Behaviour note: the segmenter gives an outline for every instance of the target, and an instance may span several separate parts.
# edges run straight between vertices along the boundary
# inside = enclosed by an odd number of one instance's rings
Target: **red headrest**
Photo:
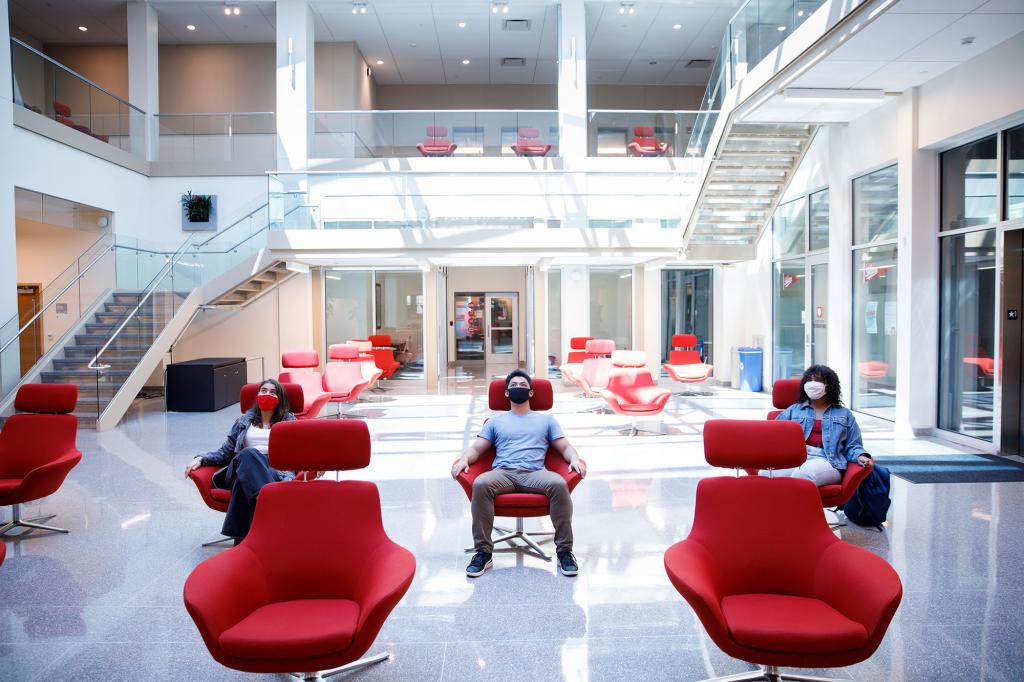
[[[370,335],[369,340],[373,347],[387,347],[392,345],[392,341],[390,335]]]
[[[798,402],[799,398],[800,383],[800,379],[783,379],[781,380],[776,380],[772,388],[772,402],[774,407],[778,409],[783,410]]]
[[[304,409],[304,395],[301,385],[293,383],[282,383],[288,397],[289,411],[293,413],[302,412]],[[251,409],[254,403],[261,384],[257,383],[250,383],[243,385],[240,394],[240,411],[244,413]]]
[[[672,344],[673,348],[687,348],[691,349],[696,348],[698,344],[696,335],[690,334],[674,334],[672,337]]]
[[[448,136],[448,130],[446,126],[431,125],[427,127],[427,135],[431,137],[440,138],[444,138]]]
[[[775,469],[797,467],[806,460],[806,447],[803,431],[799,423],[791,421],[741,420],[716,419],[705,422],[703,434],[705,457],[710,465],[718,467],[740,468]]]
[[[613,365],[619,367],[642,367],[646,365],[646,356],[643,351],[629,350],[617,350],[612,352],[611,360]]]
[[[587,342],[593,339],[593,337],[571,337],[570,342],[570,349],[575,350],[585,350]]]
[[[54,111],[57,115],[66,116],[71,116],[71,109],[69,105],[60,101],[54,101]]]
[[[534,378],[531,385],[534,393],[529,402],[531,410],[544,411],[551,409],[553,402],[553,392],[550,380]],[[503,379],[497,379],[490,382],[488,399],[489,409],[497,411],[511,411],[511,403],[505,395],[505,383]]]
[[[15,399],[14,406],[16,411],[44,414],[65,414],[70,413],[75,409],[78,395],[78,386],[74,384],[25,384],[18,389]]]
[[[331,344],[328,349],[328,357],[332,360],[351,360],[357,358],[359,353],[359,349],[356,346],[347,344]]]
[[[364,421],[355,419],[327,420],[316,419],[280,422],[272,426],[269,443],[269,457],[271,466],[275,469],[297,471],[305,470],[328,471],[355,470],[367,467],[370,462],[371,449],[369,429]]]
[[[615,344],[613,340],[605,339],[591,339],[586,342],[585,346],[585,350],[588,354],[597,355],[610,355],[615,349]]]
[[[529,127],[524,128],[518,128],[518,134],[520,138],[529,139],[538,139],[540,134],[538,128]]]
[[[634,129],[634,136],[644,138],[650,138],[655,136],[654,127],[650,126],[635,126]]]
[[[319,356],[316,350],[300,350],[298,351],[287,351],[282,354],[282,367],[287,368],[315,368],[319,366]]]

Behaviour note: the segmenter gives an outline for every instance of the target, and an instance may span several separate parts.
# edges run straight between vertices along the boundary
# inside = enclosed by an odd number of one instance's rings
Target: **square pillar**
[[[438,392],[439,375],[441,370],[440,361],[440,346],[439,342],[442,337],[447,338],[446,309],[444,298],[445,287],[444,283],[445,275],[440,268],[423,263],[420,268],[423,273],[423,299],[424,303],[423,320],[423,346],[425,387],[428,393]]]
[[[586,265],[567,265],[562,268],[562,349],[568,349],[570,338],[577,336],[591,336],[590,323],[589,270]]]
[[[853,236],[852,205],[852,180],[846,164],[847,127],[833,124],[828,130],[828,162],[827,166],[829,194],[828,288],[826,318],[828,322],[827,333],[827,364],[837,372],[842,386],[846,389],[845,401],[849,404],[851,400],[852,380],[852,341],[851,332],[853,321],[852,301],[853,255],[851,250]]]
[[[129,84],[129,101],[145,113],[141,114],[134,110],[127,112],[132,152],[150,161],[159,159],[159,138],[156,116],[159,112],[158,27],[158,14],[147,0],[135,0],[127,4],[127,21]]]
[[[660,375],[662,362],[661,353],[662,323],[662,286],[661,279],[663,267],[660,263],[648,263],[635,268],[634,281],[642,284],[639,293],[639,309],[640,315],[638,320],[639,338],[634,344],[635,348],[644,350],[647,360],[647,365],[656,381]]]
[[[549,270],[547,266],[531,268],[533,305],[532,309],[533,315],[532,333],[533,339],[533,376],[541,378],[547,378],[548,358],[548,274]],[[556,358],[556,365],[560,363],[560,358]]]
[[[281,171],[296,170],[307,170],[310,135],[310,114],[314,101],[314,28],[313,13],[306,0],[279,0],[276,4],[276,115],[277,141],[277,169]]]
[[[559,145],[561,158],[567,159],[567,165],[571,166],[573,161],[582,162],[587,157],[587,128],[588,124],[586,62],[586,13],[584,0],[563,0],[560,5],[559,26],[558,110],[560,131]]]
[[[0,167],[0,204],[3,208],[0,212],[0,242],[9,246],[0,251],[0,299],[0,320],[7,321],[17,315],[17,277],[15,212],[13,207],[14,195],[14,170],[17,163],[2,163]],[[12,91],[11,53],[8,14],[8,0],[0,0],[0,40],[5,48],[0,51],[0,90],[6,99]],[[0,149],[12,149],[14,132],[12,106],[5,104],[0,107]],[[8,385],[9,372],[16,376],[20,375],[17,353],[9,353],[12,361],[0,367],[4,374],[3,386]],[[0,342],[6,342],[7,338],[1,338]]]

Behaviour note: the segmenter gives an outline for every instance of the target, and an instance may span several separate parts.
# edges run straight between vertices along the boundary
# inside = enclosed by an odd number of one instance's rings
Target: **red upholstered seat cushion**
[[[737,643],[753,648],[769,651],[814,654],[836,653],[854,650],[864,646],[868,635],[863,625],[846,617],[821,600],[804,597],[769,594],[744,594],[725,597],[720,604],[731,634]]]
[[[546,495],[534,493],[506,493],[495,496],[495,507],[512,508],[529,508],[546,509],[550,503]]]
[[[819,493],[823,499],[829,497],[840,494],[842,491],[842,484],[832,484],[834,485],[819,486]]]
[[[210,488],[209,491],[210,497],[215,500],[227,503],[231,501],[231,493],[229,490],[217,488]]]
[[[0,479],[0,497],[11,494],[22,483],[22,479]]]
[[[219,636],[219,643],[225,652],[233,656],[254,659],[301,658],[322,656],[345,650],[353,642],[360,609],[356,602],[342,599],[319,600],[298,600],[274,603],[261,607]]]

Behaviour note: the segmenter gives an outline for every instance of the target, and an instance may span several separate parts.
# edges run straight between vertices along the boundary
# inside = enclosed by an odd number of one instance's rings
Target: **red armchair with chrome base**
[[[606,387],[612,366],[611,356],[615,349],[615,341],[607,339],[590,339],[585,344],[585,351],[588,357],[584,359],[582,369],[576,377],[576,382],[583,391],[585,396],[594,398],[601,397],[601,391]]]
[[[239,544],[199,564],[184,583],[184,603],[212,657],[226,667],[247,672],[289,674],[299,679],[315,680],[350,672],[388,659],[389,653],[363,658],[389,615],[413,582],[416,564],[413,554],[391,541],[383,528],[379,492],[374,482],[320,480],[270,483],[261,491],[249,535]],[[278,469],[357,470],[370,465],[370,435],[364,421],[309,420],[277,423],[270,434],[270,464]]]
[[[568,381],[572,383],[576,383],[576,377],[582,370],[583,363],[589,355],[586,352],[586,343],[592,339],[592,337],[570,337],[570,351],[567,355],[564,364],[558,367],[564,381]]]
[[[20,517],[20,504],[49,496],[58,490],[71,470],[78,464],[82,456],[76,446],[77,418],[72,413],[77,403],[78,391],[76,384],[25,384],[19,388],[13,406],[19,413],[8,417],[0,433],[0,506],[12,506],[12,520],[0,527],[0,538],[15,528],[26,528],[19,536],[39,530],[68,534],[68,530],[44,524],[56,515],[51,515],[25,520]]]
[[[628,430],[628,435],[633,436],[642,431],[662,436],[661,431],[651,431],[639,428],[638,418],[644,416],[653,416],[662,413],[671,395],[671,391],[657,386],[646,366],[646,357],[643,351],[630,351],[620,350],[612,353],[612,368],[609,375],[607,386],[601,393],[612,410],[618,414],[631,417],[632,423]]]
[[[370,380],[364,376],[362,367],[358,361],[359,352],[355,346],[344,344],[333,344],[328,349],[329,359],[334,362],[328,362],[325,368],[324,381],[324,388],[330,392],[330,401],[339,404],[337,416],[342,416],[341,409],[341,403],[352,403],[357,401],[361,392],[370,385]]]
[[[528,533],[524,530],[524,518],[549,516],[550,512],[547,495],[533,493],[508,493],[495,496],[495,516],[516,518],[516,530],[494,526],[495,530],[502,534],[494,539],[494,543],[508,543],[511,547],[503,551],[516,551],[532,554],[547,561],[552,559],[540,546],[534,537],[544,536],[549,539],[554,534],[550,532]],[[470,465],[468,472],[460,472],[456,479],[471,501],[474,480],[482,474],[492,470],[496,452],[493,448]],[[565,478],[570,494],[583,478],[578,473],[570,470],[562,455],[550,447],[545,456],[545,468],[555,472]],[[529,402],[531,410],[544,411],[551,409],[553,402],[553,392],[551,384],[547,379],[532,379],[533,396]],[[500,378],[489,383],[488,404],[492,411],[511,411],[511,403],[505,395],[505,382]],[[521,540],[526,546],[517,545],[514,540]],[[466,548],[467,553],[473,552],[476,548]]]
[[[302,405],[300,410],[296,410],[293,405],[291,412],[299,419],[312,419],[317,417],[331,397],[323,388],[323,376],[319,371],[319,354],[314,350],[306,351],[289,351],[282,354],[282,367],[291,370],[305,370],[303,371],[287,371],[279,373],[279,381],[284,384],[291,383],[300,385],[302,390]],[[289,398],[291,402],[291,392]]]
[[[713,366],[703,362],[697,349],[697,336],[692,334],[673,334],[672,339],[673,350],[669,354],[669,360],[663,366],[673,380],[684,384],[699,383],[705,382],[711,375],[713,371]]]
[[[546,155],[550,150],[552,145],[541,142],[539,138],[541,134],[537,128],[528,127],[518,128],[518,141],[510,147],[517,156],[541,157]]]
[[[637,126],[633,128],[634,137],[633,141],[629,143],[628,148],[632,156],[649,157],[664,156],[668,147],[667,143],[659,142],[655,135],[655,129],[651,126]]]
[[[416,145],[417,150],[425,157],[451,157],[457,147],[448,137],[448,129],[444,126],[432,125],[427,127],[427,137],[423,142]]]
[[[825,680],[814,676],[782,674],[779,667],[818,668],[844,667],[866,660],[876,651],[902,598],[902,585],[894,569],[877,555],[837,539],[822,518],[817,493],[811,481],[786,477],[723,477],[703,478],[697,485],[694,520],[689,537],[666,550],[664,561],[669,580],[691,606],[715,644],[728,655],[759,666],[759,670],[723,678],[735,682],[746,680]],[[742,420],[710,420],[704,426],[705,458],[715,467],[772,469],[798,466],[807,458],[802,430],[797,423]],[[770,522],[748,509],[772,510]]]

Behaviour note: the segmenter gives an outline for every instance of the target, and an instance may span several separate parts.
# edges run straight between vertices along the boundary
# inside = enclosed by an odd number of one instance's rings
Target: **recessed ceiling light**
[[[196,30],[196,26],[190,24],[186,26],[187,30],[191,31],[195,31]]]
[[[467,24],[463,21],[461,21],[456,25],[460,28],[465,28]]]
[[[786,31],[787,27],[785,25],[781,25],[777,27],[777,31],[784,32],[782,31]]]
[[[240,8],[236,6],[232,8],[232,14],[236,16],[240,15]]]
[[[461,63],[464,65],[468,65],[470,64],[470,60],[468,59],[463,59]]]
[[[974,36],[968,36],[961,39],[961,45],[965,45],[964,46],[972,44],[976,41]]]
[[[680,30],[682,27],[682,25],[677,23],[672,26],[673,30]]]
[[[380,66],[384,64],[384,61],[379,59],[375,61],[377,65]]]
[[[621,2],[618,11],[619,15],[635,15],[635,8],[633,2]]]
[[[797,17],[801,17],[805,14],[804,10],[799,10],[796,15]]]
[[[366,2],[360,1],[352,2],[353,6],[351,10],[352,14],[367,14],[367,6]]]
[[[232,16],[230,15],[238,16],[241,12],[240,7],[234,4],[225,4],[224,11],[225,16]]]
[[[507,0],[496,0],[492,2],[491,9],[492,13],[496,14],[500,13],[505,14],[509,14],[509,6]]]
[[[81,32],[85,32],[89,29],[85,26],[78,26],[78,30],[83,31]]]

